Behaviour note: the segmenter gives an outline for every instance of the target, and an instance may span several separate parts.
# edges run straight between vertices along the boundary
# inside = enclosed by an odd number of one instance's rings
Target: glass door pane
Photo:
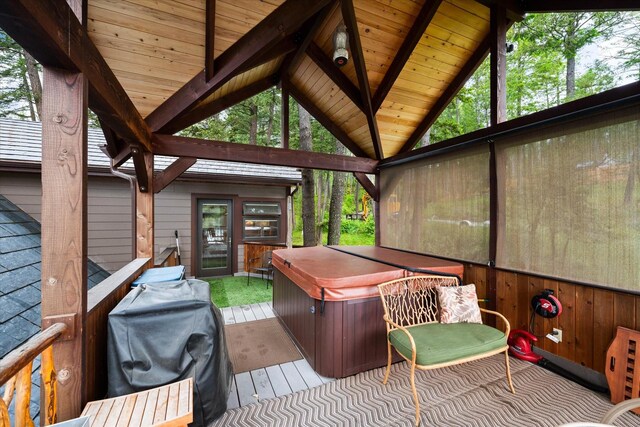
[[[199,240],[199,257],[198,276],[210,276],[231,274],[231,229],[231,201],[225,200],[199,200],[198,204]]]

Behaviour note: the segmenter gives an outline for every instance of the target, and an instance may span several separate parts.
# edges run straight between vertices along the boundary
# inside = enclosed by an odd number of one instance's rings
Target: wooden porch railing
[[[119,303],[130,290],[130,285],[144,270],[150,258],[137,258],[104,280],[88,291],[87,304],[87,376],[86,380],[87,388],[87,396],[89,401],[103,398],[107,390],[106,365],[107,324],[109,312]]]
[[[41,372],[44,400],[41,405],[41,415],[46,426],[57,422],[57,384],[53,358],[52,343],[65,332],[67,326],[62,323],[56,323],[34,336],[0,360],[0,385],[6,385],[4,394],[0,401],[0,426],[10,426],[8,408],[13,398],[15,392],[16,399],[15,408],[15,427],[30,427],[34,425],[29,412],[31,393],[31,380],[33,360],[41,353]]]

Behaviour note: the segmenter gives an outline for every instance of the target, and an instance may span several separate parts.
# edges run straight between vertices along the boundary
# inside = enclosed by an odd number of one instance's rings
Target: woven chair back
[[[431,275],[418,275],[394,280],[378,285],[379,292],[382,300],[385,314],[391,321],[403,327],[439,322],[439,310],[437,286],[458,286],[458,281],[456,277],[451,277]],[[387,324],[388,330],[396,329]]]

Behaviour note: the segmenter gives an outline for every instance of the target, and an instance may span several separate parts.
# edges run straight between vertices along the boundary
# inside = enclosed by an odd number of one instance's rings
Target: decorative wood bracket
[[[148,175],[147,170],[145,158],[143,150],[138,146],[132,145],[130,148],[133,160],[136,177],[140,193],[147,193],[149,186],[149,181],[154,178]]]
[[[180,157],[165,169],[157,174],[154,178],[153,183],[153,187],[154,193],[158,193],[176,179],[190,167],[195,164],[197,159],[188,157]]]

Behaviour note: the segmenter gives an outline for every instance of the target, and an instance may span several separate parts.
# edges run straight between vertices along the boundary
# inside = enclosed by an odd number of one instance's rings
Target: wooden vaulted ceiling
[[[272,85],[280,83],[289,87],[291,94],[325,125],[330,121],[330,129],[357,155],[381,159],[410,149],[446,104],[440,99],[443,95],[449,99],[467,77],[488,51],[489,8],[474,0],[376,0],[330,1],[297,24],[299,28],[284,35],[278,47],[270,47],[271,54],[235,72],[203,97],[203,91],[177,116],[153,126],[158,113],[202,71],[206,63],[207,25],[212,33],[213,60],[219,60],[237,48],[238,41],[282,6],[285,0],[209,0],[179,0],[130,1],[88,0],[87,30],[91,39],[137,109],[153,131],[173,133]],[[341,70],[332,64],[334,30],[341,21],[348,25],[350,37],[350,61]],[[214,18],[207,21],[207,6],[215,9]],[[292,65],[291,59],[302,44],[304,49]]]
[[[577,0],[360,0],[47,0],[7,0],[0,2],[0,26],[43,65],[83,74],[89,82],[89,106],[98,116],[106,133],[107,151],[117,165],[132,155],[139,180],[145,178],[143,151],[172,156],[237,161],[371,173],[376,171],[378,160],[407,155],[491,50],[497,52],[492,61],[492,122],[499,123],[503,118],[504,38],[508,23],[521,18],[527,12],[585,11],[584,2]],[[292,96],[357,157],[317,154],[286,150],[287,132],[282,132],[285,150],[173,136],[177,132],[275,85],[281,85],[284,96]],[[332,64],[333,34],[339,23],[345,22],[349,36],[350,63],[340,69]],[[604,0],[587,4],[588,10],[638,10],[638,0]],[[83,10],[78,21],[75,10]]]

